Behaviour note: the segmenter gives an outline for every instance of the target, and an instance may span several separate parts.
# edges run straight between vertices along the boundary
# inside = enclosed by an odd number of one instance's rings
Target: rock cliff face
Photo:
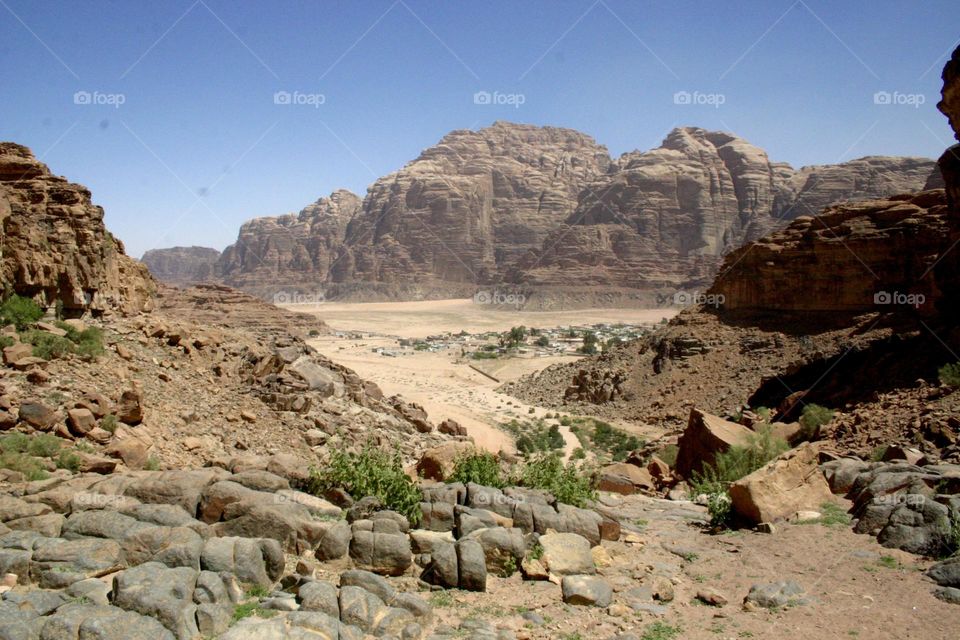
[[[225,283],[262,297],[271,298],[281,290],[300,292],[320,286],[325,282],[336,254],[344,241],[348,222],[358,214],[361,204],[360,198],[347,190],[338,190],[308,206],[297,214],[252,219],[242,226],[236,243],[225,249],[216,267]]]
[[[429,288],[467,290],[496,281],[503,270],[527,252],[540,246],[547,236],[569,216],[584,185],[604,173],[609,165],[608,152],[591,138],[574,130],[499,123],[479,131],[455,130],[402,169],[377,181],[369,190],[361,214],[350,223],[346,242],[330,275],[333,283],[416,283]]]
[[[505,286],[525,292],[533,305],[649,304],[659,292],[708,286],[726,253],[783,226],[800,215],[815,215],[821,208],[839,201],[881,197],[923,188],[936,165],[928,159],[871,157],[834,165],[795,168],[771,161],[763,150],[734,135],[690,127],[673,130],[657,150],[629,152],[615,161],[591,138],[574,130],[499,122],[480,131],[455,130],[402,169],[375,182],[363,201],[341,190],[296,215],[252,220],[243,226],[236,244],[224,251],[217,265],[223,282],[268,299],[281,292],[359,299],[414,299],[472,295],[479,288]]]
[[[141,259],[154,277],[163,282],[176,285],[181,285],[211,281],[217,279],[218,275],[217,263],[220,257],[220,252],[212,248],[193,246],[191,247],[176,247],[164,249],[155,249],[145,252]]]
[[[103,221],[103,208],[92,204],[90,190],[51,174],[46,165],[36,160],[27,147],[4,141],[0,146],[0,222],[2,226],[0,276],[3,286],[51,307],[60,303],[66,315],[79,315],[88,310],[97,314],[110,310],[126,313],[138,312],[148,305],[155,283],[144,266],[125,255],[123,245],[106,230]]]
[[[784,229],[729,254],[709,294],[723,296],[723,312],[735,314],[775,314],[783,312],[824,312],[846,314],[913,309],[922,313],[931,313],[942,295],[932,269],[949,246],[947,206],[943,190],[933,190],[881,200],[871,200],[829,207],[816,217],[802,216]]]
[[[796,171],[786,164],[770,162],[764,151],[735,136],[693,128],[675,129],[657,150],[624,154],[608,174],[591,183],[582,193],[576,210],[547,240],[540,251],[528,254],[511,276],[513,282],[560,287],[571,281],[587,285],[655,289],[705,286],[711,281],[725,253],[779,228],[798,216],[817,214],[824,206],[840,201],[870,198],[919,189],[924,185],[934,165],[927,159],[868,157],[837,165],[806,167]]]

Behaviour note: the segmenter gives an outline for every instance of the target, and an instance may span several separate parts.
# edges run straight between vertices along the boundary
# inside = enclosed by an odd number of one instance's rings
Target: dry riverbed
[[[335,331],[344,334],[363,334],[362,338],[339,335],[320,336],[309,342],[319,351],[335,361],[353,369],[364,378],[376,382],[387,395],[397,394],[424,407],[434,423],[450,417],[465,426],[478,445],[490,450],[512,449],[512,439],[496,426],[501,423],[544,416],[548,409],[526,404],[495,390],[500,384],[540,370],[553,364],[574,361],[578,356],[523,357],[478,361],[463,356],[460,346],[433,352],[399,348],[399,339],[420,339],[443,333],[505,331],[518,325],[542,329],[603,323],[654,324],[673,315],[675,310],[597,309],[567,311],[533,312],[499,309],[465,300],[388,303],[339,303],[293,306],[293,310],[315,313]],[[567,442],[567,453],[577,446],[576,438],[564,428],[562,432]],[[377,347],[402,354],[392,357],[375,352]],[[471,365],[487,373],[496,380],[475,370]]]

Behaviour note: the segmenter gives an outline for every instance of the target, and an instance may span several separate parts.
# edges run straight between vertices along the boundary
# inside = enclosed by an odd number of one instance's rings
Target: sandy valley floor
[[[292,306],[293,310],[315,313],[336,331],[363,333],[362,339],[329,335],[312,340],[311,344],[325,355],[355,370],[363,377],[377,383],[388,395],[398,394],[425,407],[434,423],[450,417],[464,425],[480,446],[494,451],[511,447],[511,439],[495,425],[513,419],[544,415],[545,409],[524,404],[494,390],[500,384],[471,368],[471,363],[503,382],[540,370],[552,364],[576,360],[575,356],[532,357],[480,362],[462,358],[459,347],[437,352],[405,350],[404,355],[390,358],[374,352],[375,348],[397,349],[399,338],[423,338],[427,336],[464,330],[470,333],[507,330],[514,326],[545,328],[602,323],[653,324],[674,315],[675,310],[595,309],[554,312],[530,312],[499,309],[467,300],[444,300],[438,301],[387,303],[332,303]],[[576,439],[565,431],[569,450],[576,446]]]

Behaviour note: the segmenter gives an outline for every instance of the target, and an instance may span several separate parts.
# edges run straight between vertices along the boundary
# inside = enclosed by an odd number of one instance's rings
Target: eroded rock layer
[[[155,284],[146,268],[124,254],[124,245],[107,231],[103,222],[104,209],[92,203],[90,190],[52,174],[46,165],[36,159],[27,147],[4,141],[0,146],[0,222],[2,229],[0,276],[3,286],[23,296],[31,297],[48,306],[61,306],[64,314],[75,315],[89,310],[98,313],[111,310],[127,313],[140,312],[148,303]]]

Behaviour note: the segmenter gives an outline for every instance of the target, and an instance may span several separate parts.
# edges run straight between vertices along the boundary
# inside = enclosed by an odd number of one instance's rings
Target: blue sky
[[[872,154],[937,156],[953,140],[945,119],[936,110],[942,65],[960,37],[960,17],[955,0],[879,1],[770,0],[745,2],[578,0],[477,1],[385,0],[316,1],[138,0],[0,0],[0,138],[28,145],[57,173],[88,186],[107,213],[107,224],[135,257],[154,247],[196,244],[224,248],[246,218],[292,212],[341,186],[362,194],[374,179],[399,168],[452,129],[482,127],[499,119],[576,128],[593,136],[614,154],[657,146],[669,129],[687,124],[731,131],[768,150],[772,159],[800,165],[836,162]],[[496,104],[476,104],[477,92],[488,92]]]

